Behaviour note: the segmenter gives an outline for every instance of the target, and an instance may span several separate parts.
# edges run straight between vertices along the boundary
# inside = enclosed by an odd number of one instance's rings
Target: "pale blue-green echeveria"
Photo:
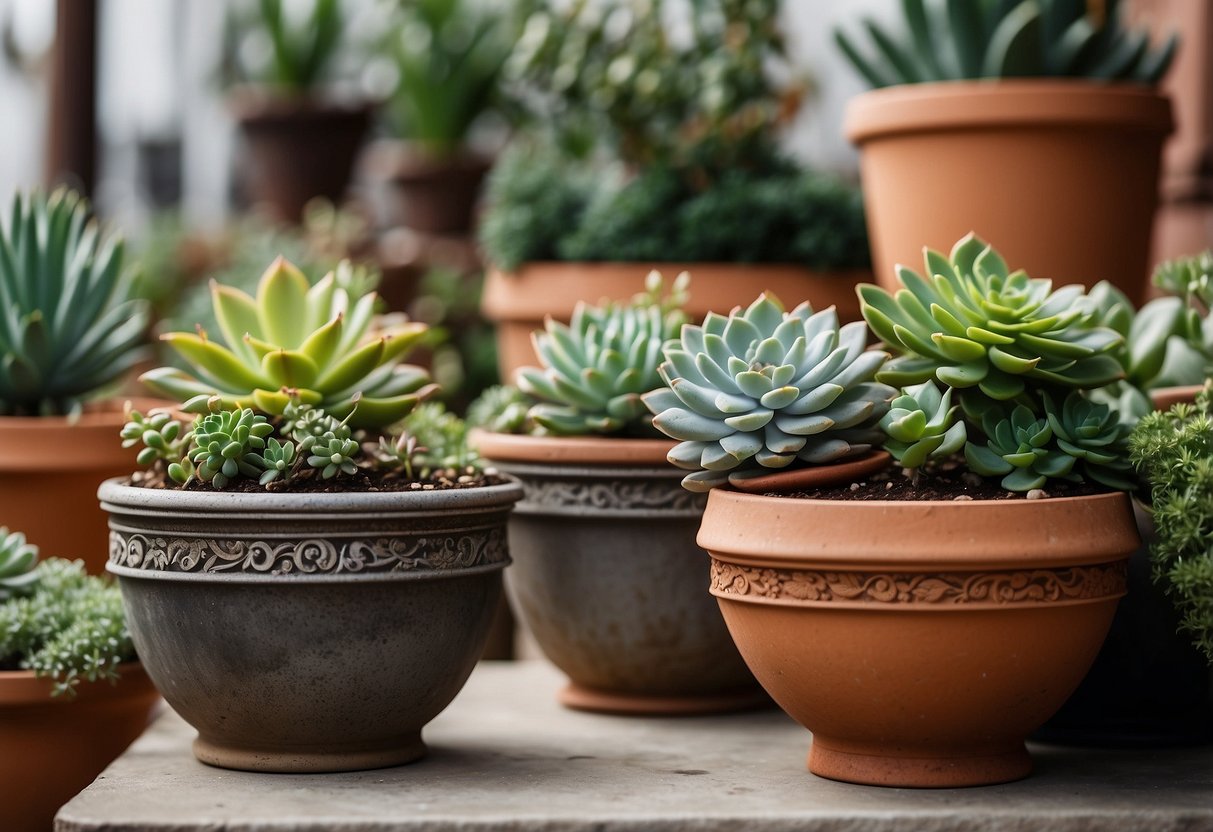
[[[1022,269],[1011,273],[1001,255],[971,233],[958,242],[948,257],[928,249],[925,253],[927,278],[903,266],[897,270],[904,287],[893,294],[872,284],[858,287],[863,315],[874,333],[898,354],[878,373],[878,380],[901,387],[934,379],[956,388],[977,388],[990,399],[1006,401],[1021,395],[1029,384],[1074,389],[1098,388],[1121,378],[1124,371],[1114,355],[1124,339],[1113,329],[1100,325],[1097,309],[1081,285],[1070,285],[1054,291],[1050,280],[1030,278]]]
[[[262,276],[255,299],[232,287],[212,283],[214,309],[226,346],[211,340],[206,333],[173,333],[162,336],[192,368],[192,374],[168,366],[144,374],[141,379],[156,392],[179,399],[187,412],[205,413],[212,407],[210,400],[217,396],[225,409],[255,408],[265,413],[279,416],[293,399],[320,407],[340,420],[355,412],[351,424],[354,428],[380,428],[402,419],[420,401],[437,389],[423,369],[402,363],[405,353],[425,334],[425,324],[410,322],[395,323],[378,330],[374,321],[375,293],[352,299],[332,273],[311,288],[300,270],[279,257]]]
[[[38,547],[28,544],[24,535],[17,532],[10,533],[6,527],[0,527],[0,601],[25,592],[35,584],[37,580],[35,569],[38,559]]]
[[[946,388],[942,393],[932,380],[906,388],[892,401],[889,410],[879,422],[887,437],[884,447],[901,467],[915,469],[924,465],[927,461],[944,458],[960,451],[966,442],[967,434],[964,419],[958,419],[960,407],[952,403],[952,388]]]
[[[764,294],[744,310],[736,309],[727,317],[710,312],[702,326],[684,325],[679,339],[667,343],[659,371],[667,386],[645,394],[644,401],[654,415],[653,426],[680,443],[669,454],[670,462],[691,472],[682,481],[687,489],[701,491],[741,478],[765,474],[798,461],[811,464],[828,463],[865,453],[885,439],[878,424],[896,390],[872,379],[888,353],[866,349],[867,330],[860,321],[840,327],[834,308],[814,313],[807,302],[786,313],[777,300]]]

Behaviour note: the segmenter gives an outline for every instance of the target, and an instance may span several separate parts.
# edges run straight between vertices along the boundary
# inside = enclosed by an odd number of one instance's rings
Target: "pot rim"
[[[125,463],[134,464],[135,450],[121,447],[118,434],[126,421],[125,406],[126,401],[145,413],[149,410],[173,408],[177,403],[149,397],[116,397],[91,401],[77,420],[71,422],[67,416],[0,416],[0,472],[27,472],[48,473],[83,470],[112,472]],[[70,441],[76,443],[74,454],[46,454],[43,449],[60,445]]]
[[[141,681],[150,686],[151,682],[142,663],[137,659],[117,665],[119,679],[113,685],[103,680],[91,683],[82,683],[75,698],[52,698],[50,692],[54,680],[36,676],[33,670],[16,670],[0,671],[0,708],[16,706],[58,704],[70,704],[85,698],[95,698],[98,691],[102,696],[110,692],[119,697],[125,694],[135,695],[139,692],[126,682],[136,685]]]
[[[1151,87],[1123,83],[1109,84],[1073,79],[984,79],[904,84],[865,92],[850,100],[844,118],[844,133],[855,145],[900,134],[1017,126],[1112,128],[1168,134],[1175,129],[1170,99]]]
[[[655,466],[673,469],[666,456],[678,443],[668,439],[534,436],[515,434],[506,434],[476,430],[470,439],[486,460],[502,463],[518,462],[558,466],[584,465],[591,466],[614,466],[618,468],[633,468],[643,466]]]

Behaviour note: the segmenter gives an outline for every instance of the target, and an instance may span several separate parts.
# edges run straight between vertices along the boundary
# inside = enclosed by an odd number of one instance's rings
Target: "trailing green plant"
[[[14,596],[27,593],[36,584],[37,578],[35,570],[38,558],[38,547],[28,544],[24,535],[18,532],[10,532],[6,527],[0,526],[0,603]]]
[[[918,469],[928,462],[946,458],[962,450],[967,439],[967,432],[963,419],[958,419],[960,407],[952,402],[952,388],[947,388],[941,393],[939,387],[931,380],[906,388],[892,401],[889,410],[881,419],[880,426],[887,436],[883,446],[902,468]]]
[[[510,434],[521,434],[529,432],[531,427],[528,416],[530,408],[536,403],[534,399],[512,385],[497,385],[487,389],[469,405],[467,412],[467,422],[470,428],[480,428],[490,432]]]
[[[7,221],[0,226],[0,415],[77,415],[84,400],[119,379],[143,357],[148,318],[146,303],[135,297],[130,276],[124,266],[124,245],[119,238],[102,230],[89,216],[88,203],[75,192],[62,189],[49,194],[15,195]]]
[[[1173,33],[1160,47],[1152,48],[1147,30],[1126,27],[1123,1],[1104,0],[1098,4],[1077,0],[902,0],[902,32],[894,34],[872,18],[862,22],[871,44],[864,51],[842,28],[835,31],[835,41],[856,70],[875,88],[901,84],[983,78],[1076,77],[1105,82],[1122,81],[1154,86],[1162,79],[1176,54],[1179,36]]]
[[[668,455],[672,464],[692,472],[683,479],[683,486],[696,492],[798,463],[825,464],[860,455],[885,441],[879,426],[895,390],[873,379],[888,353],[867,349],[867,331],[860,321],[840,326],[833,307],[814,313],[807,302],[787,313],[777,300],[764,294],[744,310],[736,309],[727,317],[710,312],[701,326],[684,325],[679,338],[666,344],[659,374],[666,385],[644,395],[644,403],[654,415],[653,426],[680,443]]]
[[[379,428],[403,418],[417,403],[437,390],[423,369],[401,363],[406,353],[425,333],[425,325],[406,321],[377,327],[374,320],[376,294],[354,296],[340,286],[337,270],[312,287],[295,266],[279,257],[263,274],[255,299],[233,287],[211,284],[213,303],[224,344],[213,341],[204,329],[194,333],[176,332],[161,336],[192,369],[191,373],[167,366],[144,373],[141,380],[155,391],[182,401],[182,410],[193,413],[208,413],[217,397],[221,409],[256,408],[265,414],[280,415],[293,400],[320,407],[339,419],[350,417],[354,428]]]
[[[1181,617],[1180,630],[1190,633],[1194,642],[1213,665],[1213,419],[1210,415],[1210,389],[1208,383],[1194,405],[1180,404],[1167,411],[1144,415],[1128,439],[1132,460],[1149,491],[1156,538],[1150,549],[1155,582],[1167,591]]]
[[[225,23],[225,63],[223,73],[229,83],[255,83],[267,85],[291,93],[303,93],[315,90],[327,81],[340,48],[346,25],[346,19],[340,0],[309,0],[302,4],[288,0],[258,0],[229,7]]]
[[[562,435],[650,434],[650,416],[641,395],[662,384],[658,370],[663,342],[675,336],[687,319],[680,309],[668,308],[646,296],[639,303],[613,304],[597,307],[579,302],[568,326],[549,317],[544,331],[533,334],[533,344],[542,366],[522,368],[516,376],[519,389],[541,401],[529,410],[529,419],[551,433]],[[660,296],[660,276],[647,283]]]
[[[27,594],[0,602],[0,670],[17,669],[34,671],[37,676],[54,679],[53,695],[72,697],[81,683],[118,679],[118,666],[136,658],[133,644],[126,626],[121,597],[117,586],[102,578],[87,575],[82,562],[53,558],[40,562],[33,572],[33,584]]]

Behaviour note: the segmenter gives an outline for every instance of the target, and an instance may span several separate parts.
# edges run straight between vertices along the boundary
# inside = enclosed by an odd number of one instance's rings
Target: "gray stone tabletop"
[[[424,732],[432,753],[419,763],[392,769],[335,775],[265,775],[218,770],[196,762],[189,751],[193,731],[173,713],[166,714],[101,777],[60,811],[57,832],[414,832],[541,830],[545,832],[693,832],[822,830],[826,832],[935,831],[1187,832],[1213,829],[1213,748],[1165,751],[1103,751],[1033,747],[1036,771],[1028,780],[996,787],[934,791],[871,788],[833,782],[810,775],[804,765],[810,735],[777,710],[708,718],[650,719],[608,717],[564,710],[553,701],[562,679],[543,662],[482,663],[454,704]]]

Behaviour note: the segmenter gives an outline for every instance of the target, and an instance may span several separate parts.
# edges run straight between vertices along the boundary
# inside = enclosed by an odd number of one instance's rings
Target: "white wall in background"
[[[13,57],[20,65],[14,66],[9,57],[0,57],[0,208],[6,211],[11,194],[18,188],[26,189],[41,184],[45,154],[43,146],[47,120],[46,76],[48,68],[46,52],[53,38],[54,4],[48,0],[0,0],[0,30],[4,30],[18,53]]]

